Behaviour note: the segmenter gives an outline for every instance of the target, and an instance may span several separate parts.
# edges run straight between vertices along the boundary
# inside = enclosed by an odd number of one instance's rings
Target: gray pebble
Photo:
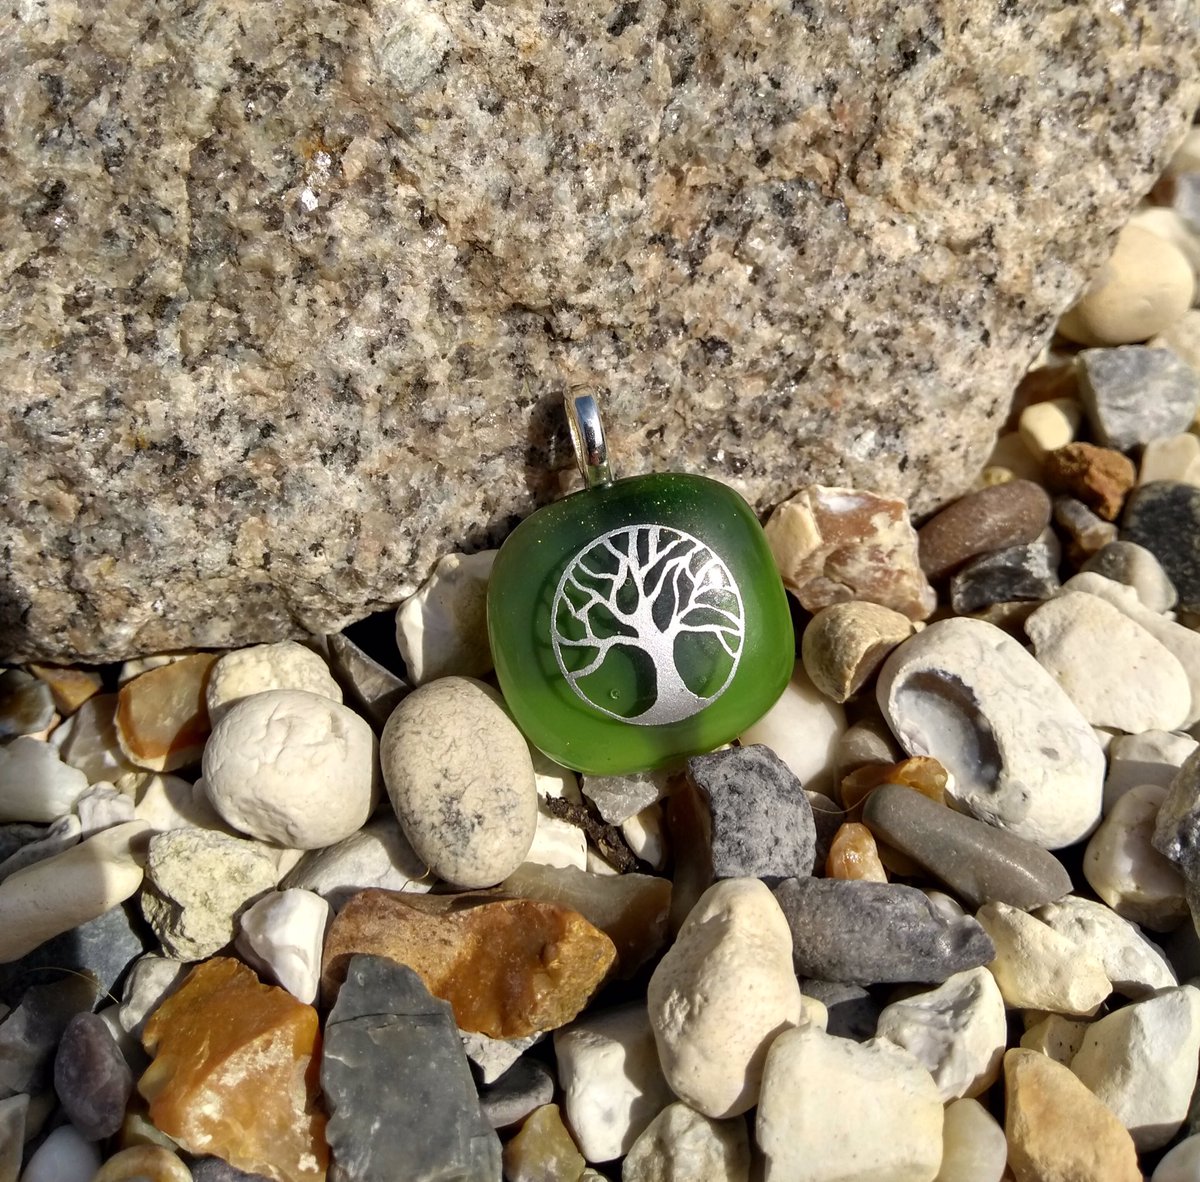
[[[327,637],[329,663],[335,678],[349,691],[369,720],[379,729],[383,726],[396,706],[412,689],[408,683],[376,661],[347,637],[341,634],[333,634]]]
[[[653,804],[661,800],[668,794],[670,775],[662,771],[648,771],[640,773],[625,775],[600,776],[584,774],[581,778],[581,791],[595,806],[603,820],[610,824],[618,825]]]
[[[855,984],[815,979],[801,981],[802,994],[822,1002],[827,1009],[828,1017],[826,1032],[830,1035],[861,1042],[874,1037],[882,1007],[880,1003],[867,989]]]
[[[72,976],[50,984],[32,986],[26,989],[18,1004],[0,1023],[0,1095],[23,1093],[37,1094],[51,1083],[55,1050],[68,1023],[77,1013],[92,1010],[101,996],[95,982],[84,977]]]
[[[1130,344],[1116,348],[1084,349],[1077,357],[1080,397],[1097,443],[1125,452],[1152,439],[1186,432],[1200,402],[1200,378],[1192,367],[1168,350]]]
[[[1156,612],[1166,612],[1174,607],[1178,599],[1178,593],[1159,561],[1151,551],[1133,541],[1119,540],[1110,543],[1087,560],[1080,569],[1084,572],[1095,573],[1134,588],[1144,607]]]
[[[68,1119],[86,1140],[97,1141],[112,1135],[120,1128],[134,1084],[133,1075],[107,1023],[96,1014],[85,1012],[75,1015],[66,1026],[54,1061],[54,1087]]]
[[[950,582],[951,605],[956,614],[965,615],[994,604],[1026,600],[1044,600],[1053,595],[1060,586],[1057,571],[1062,552],[1055,538],[1051,543],[1040,539],[1033,543],[1010,547],[977,557],[955,573]]]
[[[1071,891],[1070,875],[1054,855],[1022,838],[942,805],[908,788],[896,785],[884,785],[870,794],[864,807],[863,820],[874,834],[913,859],[952,890],[974,910],[988,902],[999,901],[1026,910],[1058,900]]]
[[[1155,481],[1135,488],[1127,499],[1121,526],[1121,539],[1140,544],[1154,554],[1178,592],[1178,609],[1187,612],[1200,612],[1200,487],[1177,481]]]
[[[222,1159],[214,1157],[205,1157],[192,1160],[190,1167],[193,1182],[272,1182],[263,1175],[247,1173],[238,1169]]]
[[[756,877],[773,885],[785,878],[811,874],[815,856],[816,834],[812,810],[799,779],[769,747],[759,744],[693,757],[687,761],[688,773],[707,804],[711,815],[711,846],[714,879]]]
[[[0,739],[40,732],[50,725],[54,714],[54,705],[51,692],[47,684],[22,670],[9,669],[0,674]]]
[[[780,884],[774,891],[792,932],[794,965],[797,975],[864,985],[878,983],[911,982],[940,983],[954,973],[988,963],[996,954],[991,940],[972,916],[953,918],[939,912],[919,889],[898,884],[834,879],[791,878]]]
[[[549,1069],[541,1061],[522,1056],[491,1085],[480,1091],[480,1103],[483,1114],[494,1129],[503,1130],[520,1122],[535,1109],[552,1101],[556,1083]]]

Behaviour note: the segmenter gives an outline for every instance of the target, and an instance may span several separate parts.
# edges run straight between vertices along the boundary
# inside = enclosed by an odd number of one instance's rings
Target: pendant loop
[[[612,483],[614,478],[608,458],[607,445],[596,398],[592,393],[568,392],[564,399],[569,427],[579,469],[588,488]]]

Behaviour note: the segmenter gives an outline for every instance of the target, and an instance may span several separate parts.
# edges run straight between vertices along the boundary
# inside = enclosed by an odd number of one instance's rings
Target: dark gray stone
[[[770,748],[757,743],[688,759],[688,774],[707,804],[711,815],[711,846],[714,878],[757,877],[773,886],[784,878],[811,874],[815,859],[816,829],[811,807],[800,780]]]
[[[95,1141],[111,1136],[120,1128],[134,1084],[133,1075],[107,1023],[95,1013],[83,1012],[75,1015],[66,1026],[54,1060],[54,1087],[68,1119],[85,1139]]]
[[[1143,605],[1153,611],[1164,612],[1173,608],[1178,601],[1178,594],[1158,559],[1147,548],[1130,541],[1118,540],[1108,544],[1088,559],[1080,568],[1082,572],[1096,573],[1112,580],[1134,588]]]
[[[45,683],[20,669],[9,669],[0,674],[0,738],[37,733],[49,726],[54,714],[54,705],[49,686]]]
[[[49,826],[24,822],[17,822],[0,825],[0,864],[4,863],[10,856],[25,846],[41,839],[46,836]]]
[[[266,1176],[242,1171],[222,1159],[214,1157],[205,1157],[191,1160],[189,1165],[193,1182],[272,1182]]]
[[[868,795],[862,818],[873,834],[912,858],[975,910],[987,902],[1000,901],[1025,910],[1058,900],[1071,891],[1071,877],[1056,857],[1033,843],[974,818],[961,814],[908,788],[897,785],[884,785]]]
[[[537,1108],[552,1101],[556,1082],[548,1068],[538,1060],[522,1056],[490,1086],[480,1092],[480,1105],[484,1116],[494,1129],[501,1130],[517,1124]]]
[[[1154,554],[1178,592],[1178,609],[1189,612],[1200,612],[1200,487],[1177,481],[1156,481],[1135,488],[1127,498],[1121,526],[1121,539],[1139,544]]]
[[[899,884],[831,879],[791,878],[781,883],[774,892],[792,932],[794,969],[799,977],[811,977],[862,985],[903,982],[940,983],[954,973],[988,963],[996,954],[991,940],[976,920],[968,915],[952,919],[940,913],[920,890]]]
[[[351,958],[345,982],[326,1023],[320,1080],[330,1115],[326,1133],[333,1159],[329,1182],[438,1182],[461,1179],[473,1182],[501,1182],[500,1142],[483,1114],[449,1004],[432,997],[412,969],[381,957],[358,955]]]
[[[386,668],[343,634],[337,633],[327,637],[328,656],[332,673],[358,704],[365,716],[377,727],[382,727],[398,703],[410,692],[412,687],[404,680]]]
[[[815,842],[814,869],[820,869],[825,866],[834,838],[846,818],[845,810],[831,797],[819,792],[805,791],[814,821],[816,838]]]
[[[965,615],[993,604],[1025,600],[1045,600],[1059,590],[1058,565],[1062,554],[1056,541],[1052,544],[1039,540],[1033,543],[1009,547],[980,556],[955,573],[950,582],[951,605],[956,614]]]
[[[1200,747],[1185,760],[1172,779],[1157,816],[1152,843],[1157,851],[1178,866],[1188,879],[1200,879]]]
[[[801,982],[802,993],[821,1002],[826,1006],[828,1017],[826,1033],[860,1042],[874,1037],[882,1005],[868,989],[848,983],[812,979]]]
[[[1187,430],[1200,403],[1200,375],[1172,351],[1139,345],[1127,345],[1114,348],[1086,349],[1078,354],[1079,393],[1096,442],[1123,452],[1156,438],[1174,435]]]
[[[18,1005],[0,1023],[0,1099],[19,1093],[35,1094],[46,1089],[51,1081],[55,1051],[69,1022],[76,1014],[93,1009],[102,996],[94,981],[85,977],[71,976],[49,984],[32,986],[26,990]]]

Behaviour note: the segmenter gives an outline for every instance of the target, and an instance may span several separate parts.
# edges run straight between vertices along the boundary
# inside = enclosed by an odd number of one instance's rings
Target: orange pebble
[[[927,756],[916,756],[891,764],[869,764],[855,770],[842,779],[840,787],[841,800],[848,813],[856,819],[861,816],[861,806],[871,791],[883,784],[898,784],[914,789],[938,803],[945,804],[945,790],[948,778],[947,770],[935,759]]]
[[[888,882],[884,867],[879,857],[874,837],[864,824],[852,822],[841,824],[834,837],[826,862],[826,875],[831,878],[854,879],[876,882]]]

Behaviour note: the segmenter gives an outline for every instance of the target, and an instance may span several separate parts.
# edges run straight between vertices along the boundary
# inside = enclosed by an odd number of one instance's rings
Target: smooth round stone
[[[54,745],[27,737],[19,737],[0,747],[0,822],[51,822],[71,811],[75,803],[88,787],[88,778],[84,773],[64,763]]]
[[[20,1182],[92,1182],[101,1164],[101,1156],[96,1146],[84,1138],[72,1125],[64,1125],[52,1131],[30,1158],[20,1178]]]
[[[194,1182],[193,1174],[179,1157],[162,1146],[150,1145],[137,1145],[122,1150],[107,1160],[91,1182]]]
[[[855,601],[829,606],[818,611],[804,631],[801,648],[803,664],[814,686],[832,701],[842,703],[854,696],[873,675],[889,653],[913,632],[912,622],[898,611],[872,603]]]
[[[495,885],[517,869],[532,844],[537,822],[536,779],[527,742],[505,711],[501,696],[485,684],[467,678],[447,677],[423,685],[403,700],[389,719],[380,740],[380,758],[390,800],[414,852],[438,878],[465,889]]]
[[[1023,646],[993,625],[966,617],[934,622],[894,651],[880,672],[876,694],[883,713],[908,754],[933,756],[955,777],[947,792],[957,807],[975,817],[1049,850],[1063,848],[1089,833],[1100,817],[1105,758],[1086,719],[1058,684]]]
[[[1026,406],[1021,412],[1018,427],[1019,437],[1032,455],[1040,462],[1049,453],[1074,441],[1083,416],[1082,408],[1076,399],[1070,398],[1056,398]],[[1036,479],[1040,477],[1040,472],[1031,479]]]
[[[1081,568],[1082,573],[1095,573],[1114,581],[1133,587],[1140,601],[1148,610],[1161,613],[1173,609],[1178,599],[1178,594],[1159,561],[1152,552],[1135,542],[1119,540],[1109,544],[1088,559]]]
[[[9,669],[0,674],[0,738],[8,738],[19,735],[28,735],[43,731],[51,724],[56,709],[49,686],[22,670]]]
[[[1200,1135],[1193,1135],[1178,1143],[1162,1157],[1150,1178],[1150,1182],[1197,1182],[1200,1178]]]
[[[297,690],[315,694],[340,704],[342,700],[341,688],[331,675],[327,664],[319,654],[293,640],[255,646],[226,653],[215,662],[208,675],[205,694],[210,721],[215,725],[234,704],[252,695],[270,690]]]
[[[621,1182],[749,1182],[751,1155],[745,1120],[740,1117],[727,1120],[711,1120],[679,1101],[663,1109],[647,1127],[633,1145],[622,1165]]]
[[[1040,486],[1025,480],[1013,480],[968,494],[939,512],[918,530],[921,566],[929,578],[935,580],[947,576],[971,558],[981,554],[1035,541],[1050,523],[1051,499]]]
[[[1138,472],[1138,484],[1144,484],[1161,480],[1174,480],[1200,486],[1200,438],[1188,432],[1148,441],[1143,450]]]
[[[133,1075],[107,1023],[96,1014],[85,1012],[74,1016],[64,1030],[54,1061],[54,1087],[66,1114],[77,1130],[89,1141],[99,1141],[114,1134],[121,1126],[133,1087]]]
[[[1140,544],[1155,555],[1178,592],[1178,609],[1190,612],[1200,611],[1200,487],[1178,481],[1158,481],[1139,486],[1131,493],[1127,501],[1121,524],[1121,539]]]
[[[1083,345],[1112,346],[1147,340],[1179,318],[1191,304],[1194,287],[1193,271],[1185,255],[1174,244],[1139,226],[1126,226],[1119,235],[1113,253],[1076,303],[1059,319],[1058,331],[1070,340]]]
[[[522,1055],[489,1085],[481,1088],[479,1094],[481,1111],[491,1126],[498,1130],[506,1129],[522,1121],[534,1110],[551,1102],[555,1091],[555,1078],[539,1060]]]
[[[275,689],[240,700],[223,715],[205,745],[202,767],[207,794],[214,808],[231,827],[258,839],[292,848],[313,849],[331,845],[359,830],[373,811],[377,798],[376,740],[369,724],[352,710],[324,696],[306,691]]]
[[[944,1112],[942,1162],[934,1182],[1000,1182],[1004,1173],[1007,1157],[1007,1143],[1003,1130],[992,1115],[976,1099],[964,1098],[948,1104]]]

